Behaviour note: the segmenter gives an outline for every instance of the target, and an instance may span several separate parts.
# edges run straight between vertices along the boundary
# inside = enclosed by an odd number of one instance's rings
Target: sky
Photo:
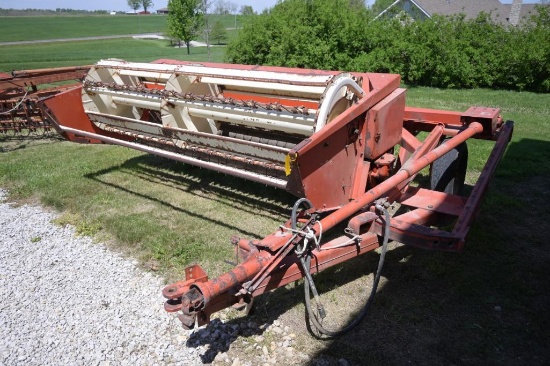
[[[27,8],[46,9],[67,8],[83,10],[108,10],[125,11],[130,10],[127,4],[127,0],[98,0],[88,1],[66,0],[0,0],[0,8],[6,8],[23,9]],[[229,0],[238,5],[238,10],[243,5],[249,5],[253,7],[255,11],[260,12],[266,8],[272,7],[276,4],[277,0]],[[166,7],[168,0],[153,0],[154,5],[152,10]],[[523,3],[535,3],[539,0],[524,0]],[[511,3],[513,0],[502,0],[503,3]],[[367,4],[372,4],[375,0],[367,0]]]
[[[127,0],[98,0],[88,1],[66,0],[0,0],[0,8],[6,8],[23,9],[27,8],[46,9],[67,8],[83,10],[108,10],[125,11],[130,10],[127,4]],[[260,12],[266,8],[274,6],[277,0],[229,0],[238,5],[238,10],[243,5],[249,5],[253,7],[255,11]],[[154,5],[153,9],[165,8],[169,0],[153,0]]]

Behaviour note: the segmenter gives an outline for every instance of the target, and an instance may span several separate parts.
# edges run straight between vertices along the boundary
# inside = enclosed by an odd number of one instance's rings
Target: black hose
[[[305,198],[301,198],[297,200],[293,206],[293,207],[291,215],[291,228],[294,230],[298,229],[297,228],[297,211],[301,204],[304,203],[308,206],[306,209],[309,209],[313,207],[313,205],[309,199]]]
[[[390,221],[390,215],[386,208],[381,205],[375,207],[384,213],[384,235],[382,249],[380,256],[377,270],[375,276],[372,290],[366,303],[358,315],[353,321],[343,328],[337,331],[332,331],[325,328],[321,325],[311,307],[310,290],[310,286],[307,280],[304,281],[305,298],[305,304],[308,314],[308,315],[316,329],[321,333],[329,337],[336,337],[348,332],[358,324],[366,316],[373,301],[376,293],[385,259],[389,239]],[[305,260],[306,264],[306,268],[310,269],[311,261],[311,255],[307,255]]]
[[[305,282],[309,283],[308,284],[308,290],[311,286],[311,290],[313,293],[319,314],[320,314],[321,318],[325,318],[325,312],[318,293],[310,273],[310,262],[306,263],[306,260],[303,254],[308,250],[306,242],[304,237],[304,242],[297,245],[295,249],[295,253],[299,256],[304,272],[306,278]],[[313,207],[312,202],[305,198],[301,198],[296,201],[293,207],[291,217],[291,228],[295,231],[297,228],[297,211],[301,204],[304,203],[306,207],[306,210]],[[310,258],[307,254],[305,257]]]

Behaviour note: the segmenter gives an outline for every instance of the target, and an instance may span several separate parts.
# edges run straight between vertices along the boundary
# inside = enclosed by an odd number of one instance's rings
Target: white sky
[[[66,8],[88,10],[109,10],[126,11],[130,10],[127,4],[127,0],[96,0],[88,1],[66,0],[0,0],[0,8],[27,9],[25,8],[47,9]],[[260,12],[264,9],[274,6],[278,0],[229,0],[237,4],[239,9],[243,5],[251,5],[255,11]],[[166,7],[168,0],[153,0],[154,5],[152,10]],[[539,0],[524,0],[523,3],[534,3],[539,2]],[[511,3],[513,0],[500,0],[504,3]],[[367,4],[372,4],[375,0],[366,0]]]

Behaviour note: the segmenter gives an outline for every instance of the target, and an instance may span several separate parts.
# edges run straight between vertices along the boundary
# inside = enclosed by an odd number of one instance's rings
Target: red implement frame
[[[0,73],[0,134],[14,133],[18,134],[24,131],[28,133],[46,132],[51,129],[50,121],[45,116],[42,109],[37,104],[40,99],[53,96],[61,92],[78,87],[78,84],[62,85],[38,89],[45,84],[76,80],[83,80],[90,66],[79,66],[77,67],[68,67],[21,71],[15,71],[10,74]]]
[[[456,252],[463,250],[466,235],[479,209],[483,195],[512,135],[513,122],[504,123],[497,109],[474,107],[464,113],[405,107],[405,90],[399,88],[400,80],[398,74],[355,74],[365,92],[359,100],[320,130],[291,149],[286,157],[287,184],[271,183],[307,200],[312,207],[299,213],[301,228],[293,229],[296,217],[284,224],[272,234],[260,240],[233,239],[240,262],[234,269],[210,281],[205,272],[197,265],[186,269],[186,279],[166,287],[162,294],[168,299],[164,308],[169,312],[181,312],[180,319],[186,328],[208,323],[211,314],[229,306],[249,303],[253,297],[306,276],[302,254],[307,251],[312,259],[309,272],[313,274],[382,246],[381,238],[389,229],[387,239],[422,248]],[[154,144],[147,146],[147,141],[135,142],[127,135],[98,129],[90,122],[78,101],[81,91],[76,89],[45,101],[44,108],[61,134],[70,140],[89,143],[100,142],[121,145],[269,184],[246,172],[236,172],[160,148]],[[419,172],[471,138],[494,141],[494,147],[478,180],[468,198],[409,185]],[[203,64],[207,66],[223,67],[241,71],[257,70],[315,75],[335,75],[326,71],[212,64]],[[386,222],[375,208],[375,205],[401,205],[400,213]],[[321,234],[344,227],[344,233],[329,241],[323,242]],[[449,218],[454,218],[454,227],[449,231],[432,228],[442,222],[448,223]],[[178,61],[160,60],[156,63],[186,64]],[[428,132],[423,141],[416,137],[420,132]]]
[[[382,223],[377,215],[367,209],[380,197],[395,197],[393,201],[414,208],[409,212],[393,217],[390,223],[390,239],[412,246],[447,251],[459,251],[463,249],[465,237],[479,209],[483,195],[487,188],[490,179],[511,137],[514,124],[508,123],[499,125],[495,146],[473,190],[468,198],[425,189],[402,186],[412,177],[439,157],[473,136],[482,133],[484,120],[473,122],[455,136],[438,147],[434,147],[444,133],[452,134],[452,130],[457,126],[453,121],[460,114],[454,114],[451,119],[442,120],[440,124],[433,124],[433,130],[423,143],[405,132],[411,141],[402,144],[418,146],[400,170],[385,181],[310,226],[317,237],[321,229],[325,232],[347,220],[350,235],[344,235],[325,243],[312,250],[313,259],[310,270],[312,274],[380,247],[379,236],[382,232]],[[213,280],[206,281],[204,276],[198,281],[190,279],[167,286],[162,293],[168,300],[164,308],[169,312],[183,311],[182,323],[189,328],[193,326],[197,316],[198,325],[206,324],[211,314],[234,304],[248,302],[250,298],[304,277],[298,258],[294,253],[295,246],[305,239],[303,234],[294,235],[282,228],[260,241],[249,242],[245,240],[237,240],[237,251],[247,259],[231,271]],[[441,217],[450,215],[457,218],[455,226],[450,232],[431,228]],[[424,128],[429,122],[421,118],[419,122]],[[432,111],[425,111],[426,116],[431,116]],[[345,245],[351,241],[354,245]],[[446,124],[451,130],[447,132]]]
[[[312,261],[308,272],[312,274],[380,247],[383,221],[374,212],[373,204],[377,199],[385,198],[387,202],[407,206],[411,210],[391,218],[389,239],[421,248],[458,252],[463,249],[465,237],[479,209],[483,195],[512,135],[513,122],[503,123],[498,110],[489,108],[471,108],[464,113],[412,108],[405,108],[399,123],[395,122],[395,115],[399,115],[400,91],[390,82],[387,86],[394,89],[390,94],[390,110],[384,111],[383,101],[364,98],[356,106],[343,113],[338,119],[291,151],[292,170],[289,185],[295,191],[313,201],[314,207],[310,212],[318,213],[318,219],[311,220],[306,226],[316,237],[347,221],[346,234],[312,248]],[[168,300],[164,308],[169,312],[182,312],[180,319],[186,328],[207,323],[211,314],[229,306],[249,302],[251,298],[304,277],[295,249],[308,237],[308,231],[290,232],[288,221],[281,229],[259,241],[236,240],[237,251],[245,260],[234,269],[219,277],[209,281],[203,276],[198,282],[190,278],[166,287],[162,293]],[[423,169],[470,138],[496,140],[495,145],[481,174],[469,197],[465,197],[419,188],[410,187],[408,183]],[[392,155],[384,154],[374,161],[364,158],[376,146],[377,130],[372,115],[381,111],[393,114],[380,129],[382,137],[394,136],[397,123],[400,149],[398,156],[400,168],[376,184],[367,185],[368,177],[379,173],[385,165],[383,159],[392,161]],[[456,218],[453,230],[447,231],[432,228],[441,218]],[[421,131],[430,132],[422,142],[414,136]],[[443,136],[451,137],[438,146]],[[378,89],[378,93],[388,95]]]

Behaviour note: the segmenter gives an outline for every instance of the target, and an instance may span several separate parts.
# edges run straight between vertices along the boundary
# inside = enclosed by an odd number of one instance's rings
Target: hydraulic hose
[[[311,292],[313,292],[314,298],[321,318],[325,318],[325,311],[320,299],[318,292],[313,281],[312,277],[310,273],[310,262],[306,262],[303,254],[307,251],[307,242],[305,238],[301,248],[297,246],[295,251],[299,258],[303,268],[306,279],[305,283],[308,283],[308,290],[311,286]],[[297,200],[293,207],[291,217],[291,228],[295,231],[297,228],[297,212],[302,203],[306,205],[306,210],[313,207],[312,202],[305,198],[300,198],[302,199]],[[308,254],[305,257],[309,258]]]
[[[377,204],[376,208],[384,214],[384,224],[383,243],[378,265],[374,280],[372,289],[368,299],[365,305],[361,310],[357,317],[350,323],[342,329],[335,331],[326,329],[319,321],[312,308],[310,296],[310,286],[308,280],[304,281],[305,299],[305,304],[308,315],[316,329],[322,334],[331,337],[339,336],[349,331],[361,322],[361,321],[367,314],[370,307],[373,302],[376,293],[385,259],[389,239],[390,223],[390,215],[386,208],[382,204]],[[307,255],[305,260],[307,268],[310,268],[311,262],[311,255]],[[321,313],[322,319],[324,317]]]

